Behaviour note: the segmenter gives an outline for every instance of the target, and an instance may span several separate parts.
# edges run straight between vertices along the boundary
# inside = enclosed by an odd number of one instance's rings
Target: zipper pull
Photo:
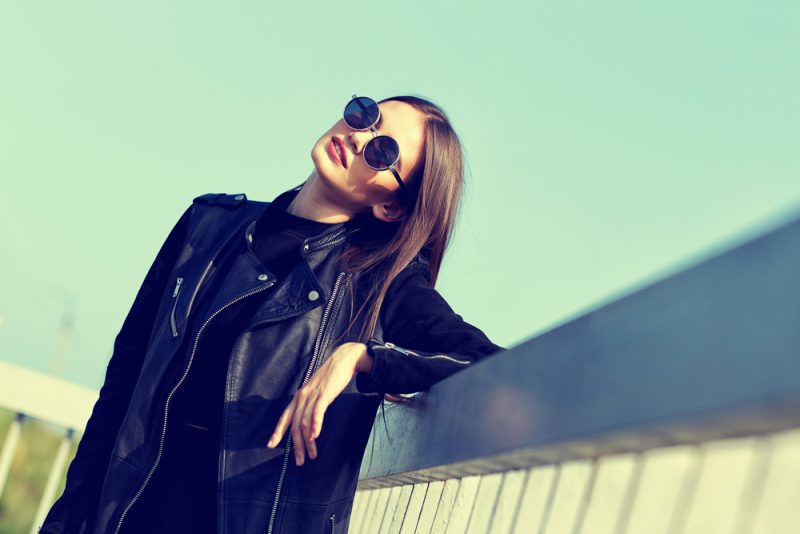
[[[180,287],[183,281],[183,277],[177,277],[175,286],[172,297],[174,298],[177,297]]]
[[[173,300],[170,312],[169,319],[170,326],[173,339],[179,335],[177,328],[176,313],[177,302],[178,303],[177,297],[179,293],[181,285],[183,281],[183,277],[177,277],[175,287],[172,296]]]
[[[408,351],[398,346],[391,342],[383,342],[384,346],[391,349],[395,350],[403,354],[408,355],[410,355]]]

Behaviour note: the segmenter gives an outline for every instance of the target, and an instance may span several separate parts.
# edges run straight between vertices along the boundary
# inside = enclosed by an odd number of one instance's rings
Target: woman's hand
[[[311,459],[317,459],[316,439],[320,434],[325,411],[358,372],[370,372],[373,358],[367,353],[367,347],[364,343],[348,342],[337,346],[329,357],[311,376],[307,383],[299,389],[280,417],[274,431],[267,444],[268,448],[274,448],[282,438],[287,427],[290,423],[295,452],[296,466],[304,463],[306,448]]]

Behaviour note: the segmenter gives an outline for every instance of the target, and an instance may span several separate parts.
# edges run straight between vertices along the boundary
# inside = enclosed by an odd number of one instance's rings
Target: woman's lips
[[[327,149],[331,157],[344,168],[347,168],[346,161],[346,155],[343,143],[337,138],[333,137],[329,143]],[[341,152],[342,156],[340,157],[336,149],[337,145]]]
[[[341,138],[334,136],[333,140],[339,148],[339,151],[341,155],[341,159],[344,167],[348,168],[347,153],[344,143]]]
[[[333,160],[341,166],[344,167],[344,166],[339,157],[335,148],[333,140],[331,140],[326,148],[328,153],[332,160]]]

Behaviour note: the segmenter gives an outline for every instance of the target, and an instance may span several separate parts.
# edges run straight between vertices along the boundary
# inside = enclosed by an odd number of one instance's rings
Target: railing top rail
[[[66,381],[66,380],[8,362],[0,361],[0,407],[61,426],[83,432],[93,406],[98,397],[99,391]]]

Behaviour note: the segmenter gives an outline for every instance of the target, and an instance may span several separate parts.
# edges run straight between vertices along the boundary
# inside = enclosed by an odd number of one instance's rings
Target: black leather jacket
[[[219,311],[243,298],[265,291],[270,292],[229,357],[218,466],[218,532],[228,534],[326,532],[346,533],[362,457],[383,393],[420,392],[439,380],[500,349],[483,336],[484,344],[468,353],[412,350],[383,341],[381,326],[366,344],[374,362],[370,373],[360,373],[329,406],[317,441],[318,458],[295,467],[289,430],[274,450],[265,445],[290,398],[334,349],[332,342],[345,328],[372,280],[349,276],[338,268],[337,259],[348,243],[355,228],[348,224],[336,225],[303,242],[301,266],[279,281],[258,262],[240,261],[231,268],[239,287],[217,297],[203,319],[191,314],[199,294],[215,268],[221,250],[234,239],[248,239],[257,218],[269,203],[249,200],[243,195],[208,194],[195,198],[170,233],[151,266],[116,339],[104,383],[68,472],[65,490],[49,512],[39,532],[63,534],[115,534],[158,466],[162,454],[171,398],[189,371],[194,350],[207,325]],[[426,258],[421,254],[401,273],[430,272]],[[339,342],[356,341],[357,327]],[[351,302],[348,285],[357,297]]]

